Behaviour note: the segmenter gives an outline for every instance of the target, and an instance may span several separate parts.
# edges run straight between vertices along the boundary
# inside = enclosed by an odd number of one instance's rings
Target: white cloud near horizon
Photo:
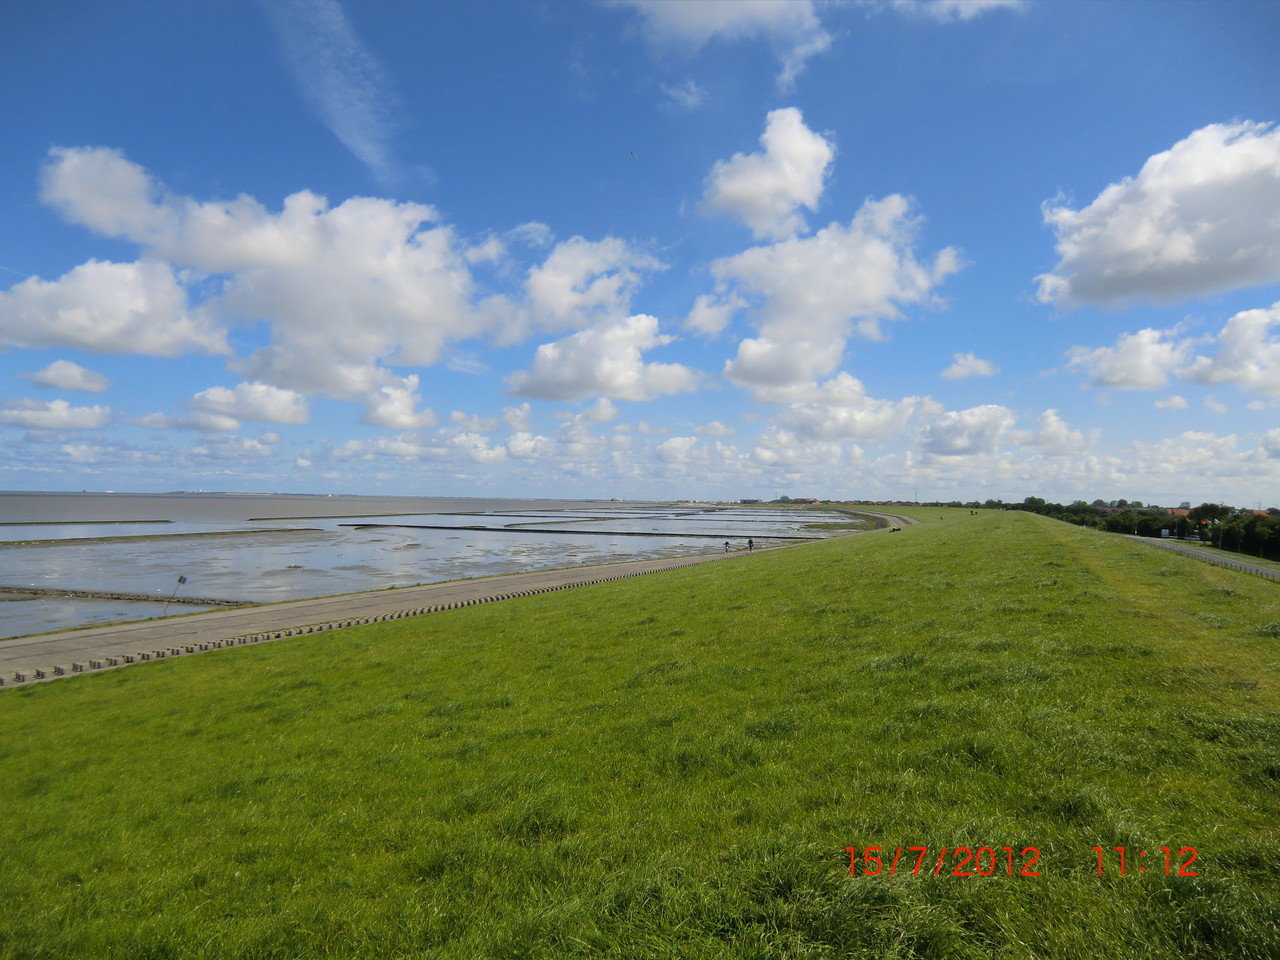
[[[926,454],[942,457],[973,456],[994,453],[1003,434],[1017,421],[1012,411],[1001,405],[986,404],[963,410],[946,412],[923,428],[919,445]]]
[[[101,428],[110,421],[110,406],[73,407],[68,401],[60,399],[45,401],[30,399],[19,399],[0,411],[0,424],[38,430],[80,430]]]
[[[280,3],[267,0],[261,4],[283,49],[287,61],[302,92],[312,109],[347,150],[384,181],[393,175],[390,141],[394,127],[393,114],[396,102],[388,74],[355,32],[337,0],[292,0]]]
[[[1025,447],[1036,448],[1046,456],[1061,457],[1083,454],[1093,447],[1101,433],[1097,428],[1086,434],[1082,431],[1072,429],[1059,415],[1057,409],[1047,409],[1038,417],[1036,429],[1027,431],[1013,431],[1010,436],[1011,441]]]
[[[1077,303],[1114,304],[1140,297],[1162,302],[1279,281],[1280,277],[1280,131],[1272,123],[1209,124],[1146,161],[1137,175],[1108,186],[1092,203],[1077,211],[1058,199],[1043,206],[1043,221],[1054,229],[1059,260],[1051,272],[1038,276],[1040,301],[1070,306]]]
[[[190,456],[195,459],[214,462],[262,460],[275,454],[279,436],[273,434],[257,438],[250,438],[238,436],[218,436],[207,438],[200,444],[191,449]]]
[[[1280,428],[1276,428],[1267,432],[1262,439],[1262,447],[1269,458],[1273,458],[1280,459]]]
[[[748,155],[738,153],[728,160],[717,161],[709,174],[701,207],[704,213],[726,213],[741,219],[751,230],[756,239],[782,239],[807,231],[808,227],[799,207],[816,211],[836,151],[830,141],[808,129],[799,110],[789,107],[768,112],[760,141],[762,152]]]
[[[922,413],[933,415],[943,412],[941,407],[928,398],[908,397],[895,401],[868,397],[863,382],[842,371],[830,380],[806,390],[794,390],[791,395],[797,399],[787,406],[776,419],[777,425],[793,434],[801,441],[864,440],[888,438],[902,430],[913,416]]]

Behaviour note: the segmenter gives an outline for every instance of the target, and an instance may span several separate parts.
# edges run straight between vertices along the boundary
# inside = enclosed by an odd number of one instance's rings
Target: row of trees
[[[1239,510],[1219,504],[1203,503],[1182,517],[1130,504],[1118,511],[1079,501],[1066,505],[1050,503],[1041,498],[1029,497],[1022,503],[1003,505],[1008,509],[1025,510],[1068,522],[1112,532],[1133,534],[1150,537],[1198,537],[1226,550],[1280,561],[1280,511],[1273,509],[1264,514]]]

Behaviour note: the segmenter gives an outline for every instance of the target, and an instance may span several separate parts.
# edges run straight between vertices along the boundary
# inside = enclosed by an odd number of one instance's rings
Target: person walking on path
[[[748,548],[749,552],[753,552],[754,547],[754,543],[753,539],[749,538],[748,543]]]
[[[724,553],[728,553],[730,549],[729,541],[726,540],[724,543]]]

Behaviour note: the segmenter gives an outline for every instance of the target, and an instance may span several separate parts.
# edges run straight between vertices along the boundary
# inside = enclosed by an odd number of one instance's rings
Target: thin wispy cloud
[[[313,110],[340,142],[382,181],[395,177],[390,145],[396,99],[386,71],[355,32],[337,0],[294,0],[290,2],[266,2],[262,4],[301,90]]]

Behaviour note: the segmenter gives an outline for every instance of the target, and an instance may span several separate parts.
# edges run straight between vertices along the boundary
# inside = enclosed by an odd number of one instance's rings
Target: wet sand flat
[[[0,494],[0,544],[0,588],[64,599],[0,603],[0,638],[155,617],[170,597],[198,597],[263,604],[527,571],[717,552],[723,540],[745,548],[748,537],[776,542],[812,537],[806,525],[824,519],[820,514],[726,507],[710,504],[579,501],[181,494],[149,495]],[[88,594],[112,598],[107,606],[85,598]]]
[[[61,494],[0,492],[0,591],[39,597],[0,603],[0,639],[154,618],[168,612],[164,604],[190,599],[266,604],[520,572],[720,552],[722,542],[744,549],[752,538],[761,546],[854,532],[847,513],[685,502],[672,502],[228,494]]]

